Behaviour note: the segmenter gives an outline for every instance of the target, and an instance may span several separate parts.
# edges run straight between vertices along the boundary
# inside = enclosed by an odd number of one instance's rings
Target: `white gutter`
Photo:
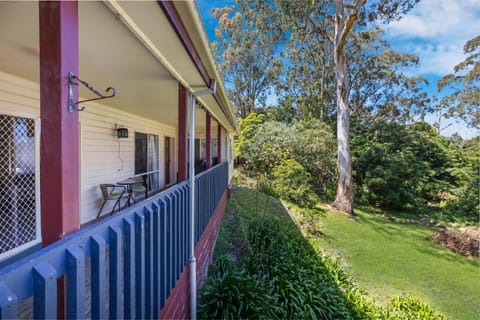
[[[215,93],[216,89],[216,81],[212,79],[210,88],[195,92],[190,94],[190,100],[189,137],[189,174],[190,196],[190,260],[190,267],[189,271],[190,275],[190,287],[191,319],[196,320],[197,298],[196,271],[195,242],[195,200],[195,168],[194,164],[195,148],[195,107],[196,97]]]

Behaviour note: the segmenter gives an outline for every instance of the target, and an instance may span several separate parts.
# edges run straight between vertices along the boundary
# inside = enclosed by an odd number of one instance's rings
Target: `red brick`
[[[219,203],[210,221],[195,248],[195,255],[197,259],[197,291],[202,287],[206,276],[208,272],[208,267],[212,259],[214,247],[224,213],[227,198],[229,195],[229,190],[227,189]],[[159,319],[186,319],[190,318],[190,301],[189,265],[187,264],[176,283],[175,287],[168,298],[165,305],[160,314]]]

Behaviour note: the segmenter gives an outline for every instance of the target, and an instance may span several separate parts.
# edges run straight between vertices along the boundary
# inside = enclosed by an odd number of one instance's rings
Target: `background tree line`
[[[240,135],[237,142],[236,154],[252,170],[280,180],[282,175],[303,176],[296,189],[303,190],[302,184],[308,184],[316,194],[333,196],[337,190],[334,204],[340,209],[353,214],[353,194],[358,202],[400,208],[436,205],[459,209],[465,203],[460,211],[474,214],[478,208],[478,139],[463,141],[441,137],[435,128],[421,121],[427,113],[436,112],[441,117],[460,117],[472,126],[479,126],[480,36],[466,43],[467,59],[455,67],[455,73],[445,76],[438,84],[439,90],[454,86],[454,93],[441,99],[432,99],[423,89],[427,79],[405,75],[404,68],[418,65],[418,57],[394,51],[382,37],[381,25],[398,18],[410,10],[418,0],[377,1],[370,5],[362,1],[245,0],[225,8],[213,9],[213,15],[218,18],[217,39],[213,45],[232,102],[240,119]],[[278,99],[277,105],[267,107],[266,98],[273,93]],[[307,198],[313,198],[309,192],[299,192]],[[278,183],[271,191],[282,192]],[[291,194],[292,199],[300,195]]]

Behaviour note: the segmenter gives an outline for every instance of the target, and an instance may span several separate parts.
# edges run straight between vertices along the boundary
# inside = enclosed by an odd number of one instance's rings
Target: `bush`
[[[313,120],[288,123],[273,121],[265,121],[265,115],[252,114],[240,121],[240,134],[237,140],[235,155],[244,163],[246,168],[254,174],[270,175],[273,169],[286,159],[293,159],[302,164],[306,171],[312,175],[311,184],[315,191],[319,193],[326,193],[327,187],[334,183],[336,171],[336,143],[333,134],[328,126],[319,120]]]
[[[283,161],[277,166],[272,171],[273,180],[271,182],[273,192],[280,198],[291,201],[305,208],[312,208],[319,200],[315,193],[312,191],[311,180],[311,176],[300,163],[295,160],[289,159]]]
[[[408,127],[395,123],[384,123],[380,122],[367,129],[363,128],[357,128],[357,132],[352,137],[353,173],[355,185],[355,193],[358,200],[366,200],[369,204],[398,209],[416,208],[437,203],[455,187],[456,179],[453,170],[455,163],[455,155],[450,149],[454,147],[448,140],[440,136],[428,125],[423,126],[419,125]]]
[[[202,289],[201,300],[198,311],[200,319],[226,319],[249,318],[273,318],[276,313],[275,297],[264,278],[255,277],[249,274],[243,269],[237,271],[229,258],[224,256],[218,258],[212,266],[213,270]]]
[[[269,121],[260,125],[256,130],[255,136],[251,139],[245,140],[242,149],[242,156],[248,169],[260,174],[270,174],[272,169],[285,159],[291,158],[293,147],[296,143],[296,135],[294,126],[285,124],[280,122],[275,122]]]
[[[388,320],[442,320],[446,319],[444,316],[434,311],[433,308],[422,302],[414,297],[409,296],[405,297],[395,297],[391,299],[385,309],[384,314],[382,318]]]
[[[291,222],[282,221],[280,218],[268,216],[259,216],[249,223],[247,230],[248,248],[244,260],[244,265],[250,274],[261,276],[268,280],[271,284],[276,297],[276,305],[280,307],[275,318],[284,319],[345,319],[349,317],[342,298],[342,293],[335,284],[333,278],[329,276],[327,270],[315,253]]]

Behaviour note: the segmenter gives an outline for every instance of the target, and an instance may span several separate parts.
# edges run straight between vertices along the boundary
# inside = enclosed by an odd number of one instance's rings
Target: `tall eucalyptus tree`
[[[275,24],[275,16],[272,6],[265,1],[257,0],[236,0],[233,6],[212,9],[212,15],[218,19],[218,26],[215,31],[216,37],[213,47],[226,84],[229,97],[236,110],[239,117],[244,118],[257,108],[265,107],[268,94],[273,90],[273,86],[282,68],[281,60],[277,52],[277,44],[282,34],[278,28],[271,26]]]

